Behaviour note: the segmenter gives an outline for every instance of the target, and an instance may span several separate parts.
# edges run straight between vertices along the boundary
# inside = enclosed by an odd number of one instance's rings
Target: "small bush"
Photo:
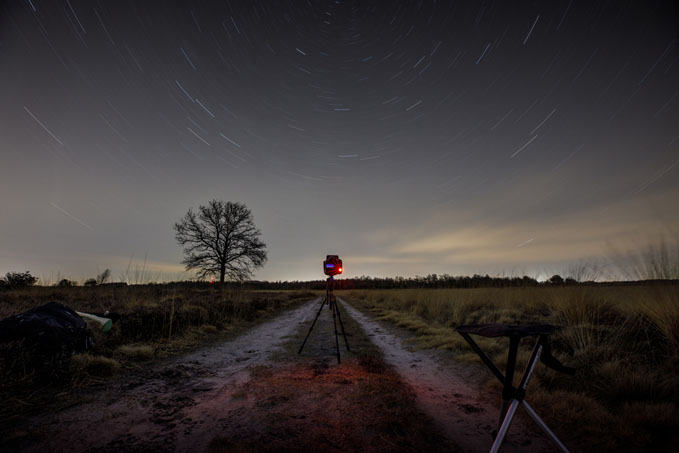
[[[108,269],[97,275],[96,279],[96,283],[100,285],[103,284],[107,283],[110,277],[111,273],[112,272]]]
[[[69,287],[78,285],[74,281],[64,278],[58,282],[56,286],[59,287]]]

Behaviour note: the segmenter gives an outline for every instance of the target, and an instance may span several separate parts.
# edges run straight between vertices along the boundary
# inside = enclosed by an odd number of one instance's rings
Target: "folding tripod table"
[[[551,353],[551,347],[547,338],[554,332],[555,327],[550,325],[505,325],[493,323],[489,324],[467,325],[460,326],[455,330],[464,338],[503,385],[502,394],[502,403],[498,433],[490,451],[493,453],[498,451],[514,417],[518,406],[522,405],[533,419],[562,452],[568,452],[567,449],[525,400],[526,387],[536,364],[539,359],[547,366],[557,371],[573,375],[576,370],[563,366]],[[507,336],[510,341],[505,375],[500,371],[486,354],[470,336],[472,334],[491,338]],[[537,340],[518,387],[513,387],[513,381],[519,344],[522,337],[537,336]]]

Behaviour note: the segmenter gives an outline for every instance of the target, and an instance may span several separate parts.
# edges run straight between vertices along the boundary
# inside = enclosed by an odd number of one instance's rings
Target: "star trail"
[[[609,247],[627,249],[679,227],[679,12],[675,1],[624,2],[324,1],[138,1],[25,0],[0,5],[0,208],[0,272],[31,270],[35,275],[84,279],[107,267],[116,274],[147,256],[147,266],[163,279],[183,278],[180,248],[174,241],[171,225],[189,209],[215,198],[247,204],[269,250],[269,262],[254,278],[272,280],[317,279],[318,262],[329,252],[343,256],[347,276],[500,273],[543,275],[578,261],[604,261]]]

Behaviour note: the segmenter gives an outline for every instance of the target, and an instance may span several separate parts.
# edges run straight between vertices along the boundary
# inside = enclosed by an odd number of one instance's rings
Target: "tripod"
[[[340,354],[337,325],[337,321],[338,319],[344,339],[347,351],[350,351],[350,349],[344,327],[341,318],[338,304],[336,298],[333,293],[333,286],[334,280],[331,275],[326,282],[326,295],[315,317],[303,342],[299,349],[298,354],[302,354],[301,353],[325,304],[328,303],[329,308],[332,312],[334,327],[334,331],[336,343],[336,349],[337,363],[340,364]]]

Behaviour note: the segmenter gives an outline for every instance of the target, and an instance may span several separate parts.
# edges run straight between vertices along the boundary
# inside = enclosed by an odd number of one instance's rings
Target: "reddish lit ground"
[[[484,451],[490,447],[497,411],[494,403],[482,397],[469,365],[443,364],[424,351],[408,351],[398,337],[360,313],[343,305],[343,315],[351,353],[341,343],[342,363],[337,366],[333,323],[329,310],[323,310],[301,355],[296,353],[319,306],[311,302],[259,325],[231,340],[182,356],[147,365],[98,387],[86,389],[73,397],[68,406],[47,408],[37,415],[18,420],[0,442],[0,450],[17,451],[206,451]],[[504,451],[544,451],[545,443],[517,421]]]
[[[210,451],[318,451],[425,451],[432,448],[438,451],[453,451],[430,421],[416,409],[413,395],[396,374],[386,369],[379,359],[370,358],[362,360],[351,359],[338,366],[322,361],[256,370],[254,378],[244,388],[240,397],[250,402],[240,417],[225,421],[222,433],[210,442]]]

